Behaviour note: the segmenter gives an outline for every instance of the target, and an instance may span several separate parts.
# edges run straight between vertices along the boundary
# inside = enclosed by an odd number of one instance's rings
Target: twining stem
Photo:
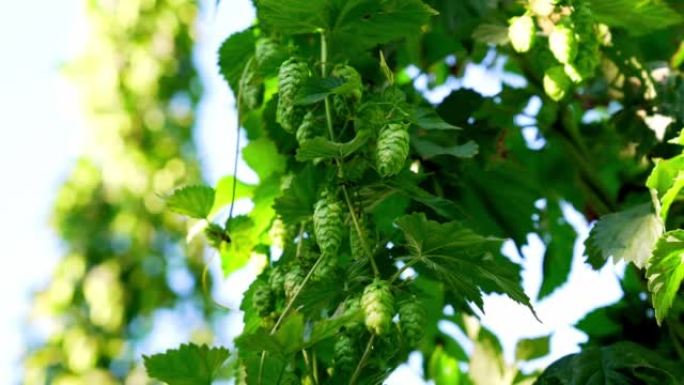
[[[367,254],[375,277],[379,277],[379,271],[369,247],[364,236],[355,213],[355,211],[348,193],[346,186],[342,184],[342,190],[356,231],[358,235],[365,253]],[[324,31],[321,31],[321,71],[322,77],[326,77],[328,68],[328,49],[326,36]],[[329,96],[327,94],[324,99],[327,126],[330,138],[330,140],[335,141],[333,126],[332,114]],[[335,158],[335,162],[340,172],[342,168],[340,160],[341,159]]]
[[[350,380],[349,385],[354,385],[358,379],[362,369],[368,359],[375,338],[375,334],[372,334],[367,344],[364,352]]]
[[[298,286],[294,294],[287,304],[280,316],[271,330],[269,334],[271,335],[275,334],[275,333],[291,309],[294,303],[298,297],[305,285],[306,285],[323,258],[323,255],[318,257],[318,258],[307,274],[303,280]],[[266,351],[262,351],[259,370],[258,379],[258,384],[262,384],[263,365],[264,365],[266,355]]]

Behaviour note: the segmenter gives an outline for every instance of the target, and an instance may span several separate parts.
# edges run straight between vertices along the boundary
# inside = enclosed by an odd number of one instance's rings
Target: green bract
[[[382,128],[378,137],[376,155],[378,172],[381,176],[386,177],[394,175],[401,171],[408,156],[409,150],[409,142],[410,138],[407,125],[396,123],[390,123]]]
[[[523,53],[529,51],[534,42],[536,32],[534,20],[530,15],[522,15],[524,16],[514,17],[509,20],[508,37],[515,51]]]
[[[394,298],[386,281],[376,280],[366,287],[361,298],[361,304],[364,314],[365,324],[369,331],[377,335],[382,335],[388,332],[392,324],[392,318],[394,314]]]
[[[556,102],[564,98],[571,85],[571,80],[566,74],[564,68],[560,66],[549,68],[544,74],[543,83],[544,89],[547,95]]]

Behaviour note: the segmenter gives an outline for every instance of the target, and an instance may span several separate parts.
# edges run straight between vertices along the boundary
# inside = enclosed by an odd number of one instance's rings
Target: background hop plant
[[[357,360],[355,343],[352,337],[348,333],[344,332],[338,335],[334,345],[334,358],[335,366],[341,370],[346,371],[352,368]]]
[[[561,23],[556,25],[549,36],[549,48],[556,59],[563,64],[571,63],[576,57],[578,49],[578,44],[574,29],[569,25]]]
[[[336,254],[341,244],[344,230],[343,226],[342,209],[341,203],[336,199],[334,194],[330,192],[325,192],[320,200],[315,204],[313,218],[314,231],[317,242],[322,253],[329,256]]]
[[[294,104],[298,92],[303,83],[309,76],[310,72],[307,64],[295,58],[290,58],[281,64],[278,74],[279,94],[279,98],[276,113],[276,121],[288,132],[292,133],[299,125],[303,116],[302,109]]]
[[[531,15],[527,14],[517,17],[513,17],[509,20],[508,37],[515,51],[522,53],[529,51],[534,42],[536,34],[536,30],[534,21]]]
[[[390,288],[386,281],[375,279],[372,283],[365,287],[361,300],[361,305],[364,312],[364,322],[368,330],[377,335],[382,335],[388,332],[391,326],[394,312],[394,300]]]
[[[545,72],[543,80],[544,89],[547,95],[554,101],[558,101],[564,98],[571,84],[571,80],[565,73],[564,67],[560,66],[556,66],[548,69]]]
[[[384,177],[388,177],[399,173],[403,167],[409,153],[409,140],[408,125],[400,123],[389,123],[382,128],[378,137],[376,154],[377,164],[377,169],[380,175]]]
[[[405,339],[409,346],[416,346],[422,337],[426,318],[425,311],[420,302],[414,297],[411,298],[400,303],[398,311],[399,317],[399,325]]]

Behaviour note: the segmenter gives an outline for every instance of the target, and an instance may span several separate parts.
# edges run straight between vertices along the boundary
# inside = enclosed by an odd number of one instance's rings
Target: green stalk
[[[361,359],[358,364],[350,380],[349,385],[354,385],[358,379],[362,369],[368,359],[368,358],[376,335],[372,334],[367,344]]]

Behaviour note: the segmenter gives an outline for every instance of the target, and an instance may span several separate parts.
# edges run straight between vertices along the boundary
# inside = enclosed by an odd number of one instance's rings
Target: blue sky
[[[24,325],[31,298],[31,291],[45,284],[60,254],[60,244],[47,224],[55,191],[82,150],[87,132],[87,124],[82,116],[75,90],[60,73],[60,64],[77,55],[86,40],[87,26],[81,0],[41,0],[28,2],[0,0],[0,46],[3,52],[0,62],[0,103],[3,119],[0,146],[0,171],[3,181],[0,191],[0,237],[4,250],[0,265],[0,306],[3,315],[0,319],[0,384],[16,384],[19,379],[18,361],[24,348]],[[508,359],[512,359],[514,343],[518,338],[543,335],[555,331],[552,341],[552,356],[539,365],[575,350],[584,337],[570,326],[591,308],[616,301],[621,296],[615,277],[619,269],[610,266],[598,273],[588,270],[577,256],[582,250],[578,243],[571,281],[546,300],[536,305],[537,312],[544,323],[540,325],[526,309],[501,296],[487,296],[483,323],[501,336]],[[195,57],[206,87],[206,93],[200,107],[196,139],[207,178],[211,183],[230,172],[232,146],[235,137],[233,98],[217,73],[215,52],[225,36],[251,25],[254,15],[248,0],[223,0],[218,10],[214,8],[215,0],[204,0],[199,30],[199,41]],[[529,296],[534,297],[540,284],[542,247],[540,240],[532,237],[524,250],[524,286]],[[459,87],[482,87],[482,92],[496,92],[499,86],[487,69],[471,65],[464,81],[452,85]],[[221,283],[215,292],[218,299],[234,306],[239,302],[234,287],[245,287],[254,271],[247,271]],[[145,350],[153,351],[177,343],[176,338],[156,338]],[[240,331],[239,317],[236,313],[225,321],[230,327],[225,339]],[[588,224],[568,209],[572,224],[585,236]],[[414,369],[404,368],[395,378],[406,384]],[[253,179],[253,174],[242,164],[238,175],[245,179]],[[506,248],[513,255],[513,247]]]

